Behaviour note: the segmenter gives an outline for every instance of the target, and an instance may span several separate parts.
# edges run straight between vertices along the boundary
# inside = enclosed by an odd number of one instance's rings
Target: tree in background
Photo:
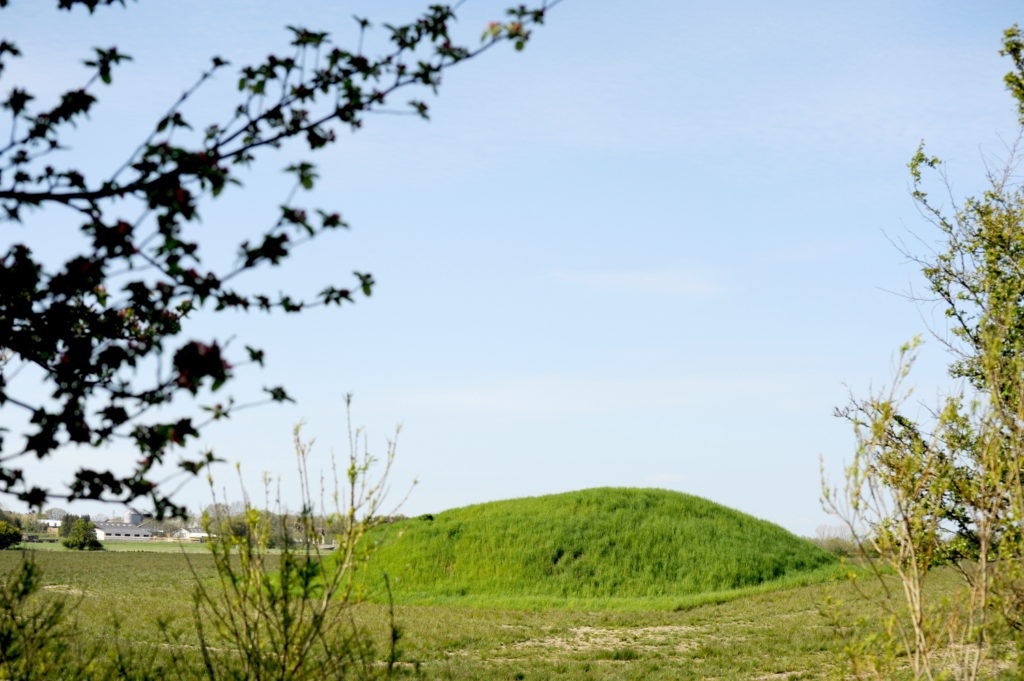
[[[47,528],[45,524],[39,521],[35,513],[21,513],[0,509],[0,521],[6,522],[16,528],[22,533],[28,535],[36,535],[40,533],[45,533]]]
[[[23,518],[18,514],[10,512],[0,507],[0,520],[8,523],[17,527],[22,527],[23,523]]]
[[[15,546],[21,542],[22,538],[22,532],[18,527],[4,520],[0,520],[0,550],[4,550]]]
[[[86,517],[80,517],[75,519],[68,534],[61,542],[66,548],[80,550],[102,550],[103,546],[97,539],[95,531],[95,525],[89,521]]]
[[[922,146],[910,163],[914,198],[941,235],[943,244],[927,257],[917,259],[933,293],[950,323],[949,334],[939,335],[951,354],[950,375],[963,383],[926,421],[910,417],[905,406],[909,392],[901,387],[913,364],[916,342],[902,348],[897,376],[890,390],[853,403],[840,413],[853,423],[858,441],[856,456],[847,470],[845,496],[826,490],[826,502],[846,519],[877,579],[873,598],[886,614],[884,635],[873,631],[850,646],[852,668],[858,678],[891,678],[909,665],[913,679],[976,679],[1001,673],[1000,678],[1024,678],[1024,431],[1024,190],[1016,176],[1016,160],[1012,155],[1003,171],[989,174],[987,190],[945,209],[935,203],[924,187],[926,171],[942,169],[939,159],[926,155]],[[1015,69],[1005,77],[1024,123],[1024,39],[1016,26],[1006,32],[1002,54],[1012,58]],[[952,598],[931,597],[925,585],[930,572],[938,565],[953,565],[963,581]]]
[[[0,440],[0,489],[38,508],[54,497],[129,501],[147,495],[159,515],[184,513],[152,479],[153,469],[197,436],[202,426],[258,402],[211,396],[228,384],[241,364],[264,364],[264,352],[252,346],[230,356],[223,340],[185,336],[188,318],[197,311],[253,310],[294,314],[312,307],[349,304],[373,291],[373,275],[356,271],[348,283],[328,284],[313,298],[241,287],[247,274],[284,263],[293,249],[327,231],[348,227],[336,210],[303,206],[294,199],[298,191],[311,189],[319,179],[315,164],[305,159],[287,166],[290,184],[278,213],[267,216],[266,228],[238,245],[235,265],[225,270],[210,268],[193,233],[206,201],[236,195],[239,169],[260,162],[267,151],[289,144],[312,153],[332,146],[340,130],[361,128],[368,114],[383,111],[401,91],[437,90],[447,70],[506,41],[521,50],[556,0],[544,0],[537,7],[518,6],[466,43],[454,36],[455,13],[450,6],[434,5],[409,24],[380,26],[390,46],[381,55],[364,54],[363,39],[374,28],[369,20],[357,18],[361,38],[353,50],[333,45],[327,32],[289,26],[289,52],[237,69],[238,105],[203,120],[188,107],[197,88],[210,86],[229,64],[220,57],[172,104],[128,158],[118,159],[107,174],[89,176],[63,155],[62,138],[72,126],[84,127],[103,87],[111,85],[119,65],[131,58],[114,46],[98,48],[83,62],[91,73],[84,83],[47,103],[37,102],[31,83],[7,84],[0,105],[9,123],[0,143],[0,221],[12,226],[43,208],[84,237],[88,247],[69,253],[64,263],[44,262],[25,243],[14,243],[0,257],[0,410],[21,410],[30,422],[18,443]],[[66,446],[98,447],[121,438],[129,440],[141,456],[127,475],[85,463],[63,492],[28,479],[15,464],[18,457],[47,458]],[[20,395],[12,379],[25,368],[48,390],[49,398],[38,404]],[[125,0],[57,0],[59,9],[94,12]],[[25,56],[10,35],[0,41],[0,79],[7,61]],[[179,464],[184,474],[195,474],[216,459],[210,451]],[[172,403],[179,396],[202,401],[202,420]],[[264,387],[264,402],[291,400],[283,386]],[[406,112],[427,118],[427,103],[413,98],[402,105]]]
[[[65,538],[69,537],[75,524],[79,520],[83,520],[87,523],[92,521],[89,515],[84,515],[80,516],[72,514],[65,514],[62,518],[58,533],[58,537]]]

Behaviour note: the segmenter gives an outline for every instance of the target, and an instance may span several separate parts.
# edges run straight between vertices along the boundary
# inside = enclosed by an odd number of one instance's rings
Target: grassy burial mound
[[[375,527],[367,537],[376,548],[365,579],[366,595],[374,601],[383,597],[383,574],[388,575],[394,602],[404,604],[451,604],[519,608],[567,607],[585,609],[677,608],[753,591],[817,581],[834,569],[835,557],[778,526],[694,496],[657,489],[600,488],[547,496],[484,503]]]

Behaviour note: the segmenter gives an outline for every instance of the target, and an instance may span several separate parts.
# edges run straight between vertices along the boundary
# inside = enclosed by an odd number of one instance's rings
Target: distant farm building
[[[183,528],[173,533],[173,538],[181,540],[204,542],[212,536],[201,527],[193,527],[189,528]]]
[[[142,524],[147,518],[151,518],[153,514],[139,511],[133,508],[128,508],[124,513],[122,519],[124,523],[137,526]]]
[[[95,524],[96,536],[98,540],[103,541],[113,540],[146,541],[153,537],[153,533],[151,529],[123,522],[101,522]]]

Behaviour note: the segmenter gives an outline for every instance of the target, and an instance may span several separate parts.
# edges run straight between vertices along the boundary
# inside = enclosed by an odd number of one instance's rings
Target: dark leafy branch
[[[246,357],[233,360],[220,340],[182,339],[186,320],[199,309],[297,312],[316,306],[346,305],[372,293],[374,280],[370,273],[354,272],[350,285],[327,285],[313,298],[287,293],[243,292],[228,285],[246,271],[283,264],[296,247],[331,230],[349,227],[338,211],[295,205],[296,191],[312,189],[319,178],[316,165],[305,159],[285,168],[295,184],[267,229],[238,245],[237,262],[225,271],[205,266],[201,244],[187,236],[186,226],[199,220],[203,200],[220,196],[228,186],[239,186],[238,170],[259,161],[263,152],[290,143],[317,152],[335,143],[340,129],[359,130],[369,113],[386,112],[399,91],[426,88],[435,93],[448,69],[507,41],[521,50],[556,0],[537,7],[512,7],[503,21],[490,24],[477,45],[459,45],[451,33],[457,17],[450,6],[433,5],[411,24],[381,26],[392,47],[375,58],[362,53],[363,38],[373,24],[359,17],[359,46],[354,52],[332,44],[327,33],[290,25],[290,53],[238,69],[239,103],[219,122],[197,123],[184,110],[193,94],[230,65],[218,56],[154,125],[151,133],[109,176],[99,179],[55,162],[65,150],[61,140],[71,128],[86,124],[103,88],[114,84],[117,69],[131,58],[114,47],[98,48],[83,62],[91,74],[81,87],[67,91],[50,105],[34,109],[37,99],[25,86],[10,86],[0,97],[0,114],[8,117],[9,134],[0,138],[0,222],[21,223],[30,213],[51,207],[70,209],[89,245],[56,267],[37,258],[26,244],[14,242],[0,258],[0,409],[23,409],[31,425],[14,446],[0,429],[0,489],[38,507],[54,496],[125,501],[148,495],[160,514],[181,512],[151,477],[158,466],[197,437],[203,424],[188,416],[165,417],[177,396],[203,400],[229,383],[242,363],[263,365],[264,351],[246,346]],[[130,475],[82,466],[64,491],[34,483],[15,465],[20,457],[47,458],[68,445],[100,446],[126,438],[140,455]],[[37,405],[13,393],[13,378],[26,366],[42,376],[50,398]],[[231,397],[200,406],[210,420],[224,419],[254,402],[239,404]],[[178,462],[182,473],[196,474],[215,460],[210,452]],[[61,10],[83,5],[91,13],[118,0],[57,0]],[[15,42],[0,40],[0,78],[8,60],[23,57]],[[430,111],[423,99],[410,99],[403,110],[426,119]],[[266,402],[291,401],[284,386],[265,387]],[[156,365],[156,380],[144,380],[144,369]],[[134,206],[143,214],[132,219],[123,214]]]

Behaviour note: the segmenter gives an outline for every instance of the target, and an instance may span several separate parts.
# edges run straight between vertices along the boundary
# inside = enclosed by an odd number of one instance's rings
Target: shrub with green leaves
[[[845,519],[858,540],[862,556],[883,589],[873,598],[886,614],[884,631],[872,630],[849,646],[853,670],[875,669],[873,678],[890,678],[909,669],[910,678],[974,681],[984,678],[1024,678],[1024,488],[1024,188],[1019,176],[1019,146],[1013,149],[1002,171],[989,171],[985,190],[960,200],[952,190],[943,161],[926,153],[922,144],[909,164],[914,199],[938,233],[926,256],[914,257],[949,325],[935,332],[950,352],[949,375],[959,382],[926,418],[916,417],[904,384],[916,357],[918,338],[902,347],[896,375],[890,388],[855,401],[841,412],[854,426],[857,443],[854,459],[846,471],[845,491],[825,490],[826,504]],[[1017,101],[1020,125],[1024,126],[1024,35],[1016,25],[1004,33],[1002,54],[1011,58],[1015,67],[1004,79]],[[952,563],[964,580],[952,598],[931,599],[925,586],[937,566]],[[930,175],[937,177],[938,193],[926,185]]]
[[[87,662],[81,650],[73,650],[68,639],[66,603],[61,598],[42,601],[36,597],[41,585],[41,573],[37,565],[30,560],[23,560],[17,568],[0,579],[0,678],[28,681],[36,679],[69,678],[81,678],[81,667]],[[77,668],[73,673],[65,662]]]
[[[8,549],[20,543],[22,539],[22,535],[20,529],[13,525],[5,521],[0,521],[0,550]]]
[[[208,680],[231,679],[290,681],[373,678],[391,670],[398,657],[398,632],[393,623],[386,665],[378,665],[367,635],[352,619],[354,573],[369,558],[362,542],[368,519],[378,515],[385,491],[384,481],[394,453],[394,441],[389,442],[385,467],[380,480],[368,480],[376,459],[365,448],[358,450],[358,434],[349,440],[350,453],[343,479],[334,478],[333,490],[322,490],[319,510],[313,499],[307,465],[311,445],[301,440],[299,427],[295,427],[294,436],[302,494],[299,514],[289,514],[279,499],[274,510],[255,508],[246,493],[241,520],[245,531],[217,535],[208,543],[218,580],[210,584],[196,579],[194,622]],[[225,526],[225,519],[207,514],[203,522],[208,531]],[[214,503],[210,508],[223,511],[228,505]],[[278,542],[279,537],[295,533],[290,541]]]

